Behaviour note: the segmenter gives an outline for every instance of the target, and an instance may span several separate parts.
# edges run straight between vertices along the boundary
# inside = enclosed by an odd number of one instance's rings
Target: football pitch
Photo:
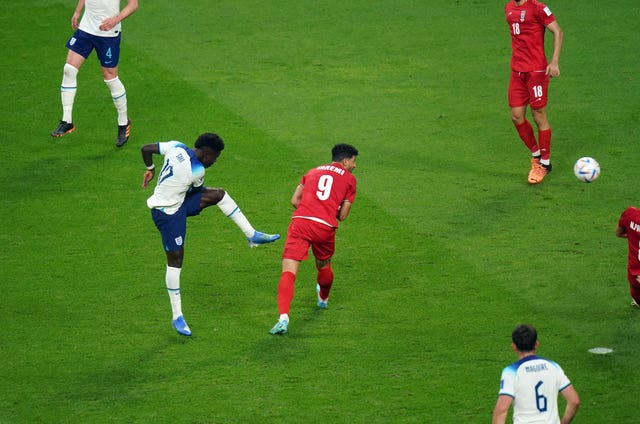
[[[429,1],[140,1],[140,9],[124,22],[120,75],[127,92],[133,134],[123,149],[115,149],[116,113],[93,53],[80,71],[74,111],[75,132],[57,140],[49,135],[60,119],[60,83],[75,1],[27,0],[2,4],[3,68],[1,202],[0,307],[0,423],[490,423],[502,368],[516,360],[509,337],[515,324],[530,323],[539,328],[540,354],[561,364],[582,399],[575,423],[634,423],[640,368],[640,310],[630,307],[626,269],[627,242],[613,235],[618,218],[627,205],[640,205],[640,130],[639,1],[547,1],[564,32],[560,78],[551,80],[548,113],[553,130],[552,153],[553,171],[540,185],[527,185],[529,155],[512,126],[506,101],[511,41],[503,13],[504,2],[435,0]],[[227,145],[218,162],[208,170],[205,185],[227,188],[257,230],[285,235],[291,212],[289,200],[303,172],[330,160],[330,148],[343,141],[358,147],[358,196],[348,219],[339,228],[333,265],[335,280],[328,310],[317,309],[313,262],[303,262],[296,284],[288,335],[273,337],[267,332],[277,319],[276,293],[283,241],[250,250],[242,233],[214,207],[189,221],[181,282],[183,309],[194,336],[180,337],[171,326],[171,311],[164,281],[166,258],[145,202],[152,190],[142,188],[141,144],[177,139],[191,146],[200,132],[219,132]],[[573,162],[583,155],[597,158],[603,170],[599,180],[581,184],[573,175]],[[588,353],[594,346],[614,349],[608,356]]]

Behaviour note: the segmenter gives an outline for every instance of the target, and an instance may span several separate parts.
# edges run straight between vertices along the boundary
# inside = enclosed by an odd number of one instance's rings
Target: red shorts
[[[329,259],[333,256],[335,249],[335,238],[336,228],[332,227],[310,220],[302,218],[294,218],[289,225],[282,258],[301,261],[307,259],[309,247],[311,247],[314,257],[318,260],[324,261]]]
[[[512,71],[509,84],[508,95],[509,107],[519,107],[529,105],[533,109],[541,109],[547,105],[548,97],[549,76],[542,72],[520,72]]]

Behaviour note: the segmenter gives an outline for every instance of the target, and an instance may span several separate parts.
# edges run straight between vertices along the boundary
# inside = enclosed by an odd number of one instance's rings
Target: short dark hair
[[[332,149],[331,154],[332,152],[332,161],[337,162],[341,161],[343,159],[349,159],[353,157],[358,155],[358,150],[353,146],[349,144],[344,143],[340,143],[335,145]]]
[[[214,133],[202,133],[197,139],[195,143],[195,148],[202,148],[206,147],[214,151],[221,152],[224,148],[224,143],[221,137]]]
[[[516,347],[518,351],[523,352],[530,352],[535,350],[535,346],[537,341],[537,332],[535,328],[531,325],[527,324],[521,324],[514,329],[512,333],[512,340]]]

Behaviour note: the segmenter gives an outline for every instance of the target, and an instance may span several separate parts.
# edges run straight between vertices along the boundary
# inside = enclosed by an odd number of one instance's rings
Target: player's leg
[[[301,261],[306,260],[308,256],[309,243],[304,237],[301,231],[306,223],[301,221],[307,221],[299,219],[293,219],[289,226],[282,257],[282,272],[278,283],[277,292],[277,299],[279,315],[278,322],[271,328],[270,334],[285,334],[288,330],[290,306],[294,296],[295,280]]]
[[[294,296],[294,292],[296,276],[300,261],[289,259],[282,259],[282,270],[277,289],[277,298],[279,314],[278,322],[271,328],[270,333],[274,335],[279,334],[285,334],[288,330],[290,306]]]
[[[540,155],[538,146],[533,129],[530,123],[526,118],[526,109],[529,102],[529,95],[526,83],[526,75],[522,73],[512,72],[509,84],[508,95],[508,100],[511,111],[511,119],[520,138],[531,153],[533,157]]]
[[[280,234],[268,234],[255,230],[232,197],[222,189],[206,187],[202,190],[201,206],[201,210],[212,205],[217,205],[221,211],[237,225],[246,236],[250,247],[254,247],[263,244],[273,242],[280,238]]]
[[[548,96],[549,76],[543,73],[532,73],[527,83],[529,92],[531,93],[531,99],[530,104],[532,115],[538,129],[538,144],[540,147],[540,163],[547,168],[547,172],[551,170],[550,161],[551,133],[551,128],[547,116],[546,107],[548,100]]]
[[[325,310],[328,306],[328,300],[334,278],[334,273],[333,273],[330,260],[320,261],[316,259],[317,277],[317,289],[316,289],[318,297],[317,302],[317,306]]]
[[[311,242],[312,246],[312,252],[315,258],[317,273],[317,293],[318,295],[317,306],[324,309],[328,307],[328,300],[334,280],[334,274],[331,265],[331,259],[335,251],[335,237],[336,229],[323,225],[319,225],[314,223],[312,227],[314,231],[314,237]]]
[[[61,94],[62,112],[62,118],[57,127],[51,134],[54,137],[61,137],[74,131],[75,127],[73,123],[73,109],[77,87],[77,75],[86,58],[94,47],[83,37],[81,33],[76,32],[67,43],[68,52],[63,70],[63,75],[60,88]]]
[[[128,116],[127,99],[125,86],[120,79],[118,73],[118,67],[120,52],[120,35],[116,37],[96,37],[96,52],[100,61],[104,81],[110,92],[115,107],[117,111],[117,119],[118,127],[116,141],[116,147],[122,147],[128,140],[130,135],[131,123]]]
[[[174,215],[168,215],[154,208],[151,212],[152,218],[162,237],[162,241],[167,260],[165,279],[166,286],[169,297],[172,310],[172,324],[174,328],[180,335],[191,336],[191,331],[184,319],[181,307],[180,277],[184,254],[184,242],[186,235],[186,206],[183,205]]]
[[[167,265],[165,279],[167,290],[170,300],[172,311],[172,324],[175,330],[181,335],[190,336],[192,333],[184,318],[181,307],[180,276],[184,253],[184,249],[181,249],[173,251],[166,251],[167,261]]]
[[[520,138],[531,153],[533,157],[540,157],[540,149],[537,142],[532,125],[530,123],[526,118],[526,106],[520,106],[511,108],[511,118],[515,128]]]
[[[630,290],[630,294],[632,298],[632,302],[631,305],[635,307],[640,307],[640,275],[633,275],[629,274]]]
[[[538,143],[540,147],[541,163],[548,165],[550,164],[551,131],[551,130],[546,111],[546,107],[535,109],[532,108],[532,115],[538,129]]]

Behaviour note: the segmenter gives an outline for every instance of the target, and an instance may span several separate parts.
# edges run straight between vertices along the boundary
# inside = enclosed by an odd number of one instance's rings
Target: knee
[[[524,114],[520,113],[513,113],[512,111],[511,118],[511,119],[514,125],[518,125],[523,123],[524,121]]]
[[[223,189],[219,188],[205,188],[201,199],[205,206],[209,206],[218,204],[222,200],[226,193]]]
[[[329,260],[316,260],[316,268],[319,270],[325,269],[331,265],[331,259],[327,259]]]
[[[63,68],[63,76],[66,78],[74,78],[76,77],[78,73],[78,69],[72,65],[66,62]]]
[[[179,250],[181,251],[168,251],[166,252],[167,260],[167,265],[174,268],[182,268],[183,260],[183,250]]]

